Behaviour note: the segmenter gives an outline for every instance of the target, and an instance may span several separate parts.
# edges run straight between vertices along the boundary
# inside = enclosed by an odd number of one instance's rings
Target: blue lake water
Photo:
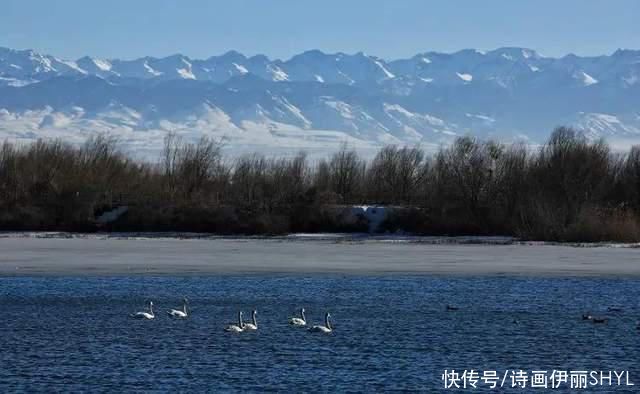
[[[248,275],[197,277],[0,277],[0,391],[258,391],[376,391],[399,390],[443,392],[442,373],[446,370],[496,370],[500,374],[507,370],[628,370],[632,381],[640,385],[640,333],[635,326],[640,317],[640,280],[483,277],[288,275]],[[331,312],[335,329],[331,335],[314,334],[287,325],[287,318],[304,306],[310,322],[322,324],[325,311]],[[235,321],[238,309],[248,314],[257,307],[259,331],[232,335],[223,331],[224,326]],[[189,298],[193,316],[185,321],[170,320],[165,313],[167,308],[180,307],[183,295]],[[158,313],[155,321],[139,321],[128,318],[130,312],[145,309],[145,300],[153,300]],[[581,314],[587,310],[610,319],[606,325],[581,320]],[[623,312],[607,312],[608,306],[622,306]],[[630,387],[617,387],[614,392],[637,391]],[[445,311],[447,303],[459,307],[459,311]]]

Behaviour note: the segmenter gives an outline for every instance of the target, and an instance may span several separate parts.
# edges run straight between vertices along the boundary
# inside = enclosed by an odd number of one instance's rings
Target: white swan
[[[242,320],[243,312],[239,310],[238,317],[238,323],[237,325],[233,324],[230,325],[225,328],[225,331],[230,332],[234,332],[239,333],[244,331],[245,324],[244,324]]]
[[[253,310],[252,313],[252,323],[248,323],[244,324],[244,330],[251,331],[257,330],[258,328],[258,326],[256,318],[257,310]]]
[[[289,324],[295,326],[306,326],[305,308],[301,308],[300,310],[301,318],[297,317],[291,317],[289,320]]]
[[[316,325],[310,328],[309,331],[312,332],[326,333],[330,333],[333,331],[329,321],[330,316],[331,315],[327,312],[325,316],[325,324],[324,326],[320,325]]]
[[[187,303],[188,301],[186,297],[183,300],[183,308],[182,310],[176,309],[172,309],[167,312],[169,316],[173,317],[174,318],[187,318],[188,316]]]
[[[133,314],[130,315],[131,317],[139,319],[145,319],[150,320],[155,318],[155,316],[153,310],[153,303],[151,300],[149,303],[149,312],[137,312]]]

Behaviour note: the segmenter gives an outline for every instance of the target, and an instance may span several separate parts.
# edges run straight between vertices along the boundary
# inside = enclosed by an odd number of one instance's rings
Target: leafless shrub
[[[336,214],[349,204],[386,204],[399,208],[384,227],[390,231],[409,231],[428,234],[501,234],[533,239],[576,241],[640,241],[640,147],[634,147],[625,155],[612,154],[605,142],[589,142],[578,132],[569,128],[557,128],[542,149],[531,151],[523,144],[504,145],[463,136],[429,157],[418,147],[384,146],[369,163],[346,145],[329,157],[311,165],[304,153],[284,158],[268,158],[260,154],[245,155],[230,163],[224,159],[222,142],[206,138],[190,143],[173,134],[167,134],[158,166],[132,161],[118,147],[118,140],[98,134],[78,148],[59,141],[39,141],[25,145],[0,144],[0,229],[58,229],[91,230],[96,215],[120,204],[131,205],[130,213],[111,227],[119,230],[208,231],[222,233],[283,233],[293,231],[363,231],[367,223],[352,223]]]

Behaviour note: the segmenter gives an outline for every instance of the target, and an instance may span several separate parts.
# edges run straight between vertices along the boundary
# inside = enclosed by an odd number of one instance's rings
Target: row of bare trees
[[[19,146],[6,142],[0,146],[0,229],[47,229],[92,230],[95,215],[120,203],[131,207],[127,215],[111,227],[115,230],[172,230],[232,233],[278,233],[294,231],[356,231],[363,227],[343,221],[330,207],[353,204],[382,204],[396,206],[384,229],[433,234],[500,234],[548,240],[640,240],[640,148],[634,147],[626,154],[613,153],[604,141],[590,142],[571,128],[557,128],[545,145],[538,149],[518,144],[507,145],[464,137],[432,154],[427,154],[418,147],[385,146],[369,162],[346,145],[325,159],[312,163],[304,153],[285,158],[270,158],[260,154],[246,155],[233,160],[224,157],[221,142],[206,138],[190,143],[173,134],[167,136],[159,162],[152,164],[132,160],[120,151],[116,140],[98,135],[78,148],[59,141],[42,141]]]

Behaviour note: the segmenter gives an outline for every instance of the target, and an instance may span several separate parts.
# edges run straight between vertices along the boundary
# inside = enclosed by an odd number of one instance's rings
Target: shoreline
[[[95,232],[89,233],[57,231],[0,231],[0,240],[7,239],[83,239],[106,240],[158,240],[230,240],[234,241],[250,240],[300,242],[368,243],[396,243],[437,245],[441,244],[464,245],[509,245],[560,246],[580,248],[640,248],[640,243],[608,242],[573,242],[522,240],[515,237],[505,236],[492,236],[470,235],[464,236],[393,234],[350,233],[295,233],[280,235],[224,235],[208,233],[188,232]]]
[[[338,234],[304,235],[277,237],[235,237],[145,238],[137,236],[76,235],[55,233],[24,233],[20,236],[4,233],[0,235],[0,276],[57,276],[168,275],[285,274],[398,275],[492,276],[549,277],[613,277],[640,278],[640,261],[635,243],[608,247],[574,247],[544,243],[526,243],[509,239],[422,237],[399,236],[348,238]]]

